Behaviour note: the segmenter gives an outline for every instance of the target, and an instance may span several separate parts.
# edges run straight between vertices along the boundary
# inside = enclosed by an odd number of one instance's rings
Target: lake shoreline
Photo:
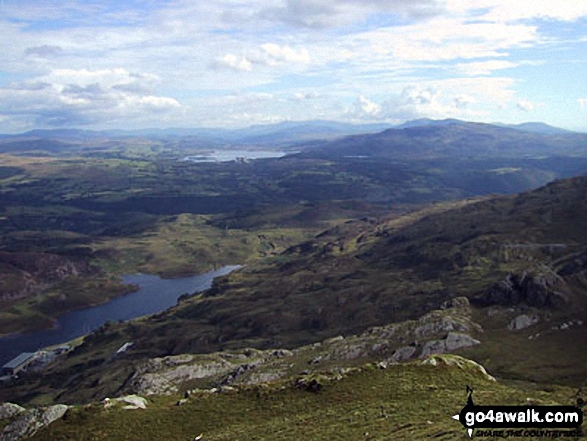
[[[243,267],[240,265],[229,265],[190,277],[168,279],[164,279],[156,275],[122,275],[123,281],[131,279],[130,286],[139,286],[138,291],[137,289],[94,306],[89,306],[64,313],[55,319],[53,327],[25,333],[15,333],[0,337],[0,363],[4,363],[22,352],[33,352],[48,346],[64,343],[90,333],[108,321],[127,321],[161,312],[176,305],[178,298],[187,293],[191,295],[205,291],[211,287],[215,278],[224,276]],[[137,280],[143,281],[144,284],[133,282]]]

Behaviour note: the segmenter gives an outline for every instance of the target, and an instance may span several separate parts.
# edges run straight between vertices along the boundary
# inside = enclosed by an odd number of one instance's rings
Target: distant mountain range
[[[354,124],[321,120],[299,121],[289,121],[268,125],[257,125],[242,129],[198,128],[180,128],[125,130],[105,130],[101,131],[72,129],[40,129],[14,135],[0,135],[0,139],[20,139],[24,138],[45,139],[56,139],[74,141],[96,140],[106,138],[154,138],[158,139],[189,138],[242,145],[288,145],[318,140],[329,141],[350,135],[367,134],[372,134],[391,129],[396,130],[423,127],[444,127],[458,125],[474,124],[454,119],[437,120],[427,119],[417,119],[397,125],[392,125],[383,123],[375,124]],[[546,135],[558,135],[573,134],[573,132],[537,122],[530,122],[517,125],[508,125],[497,123],[492,126],[509,128],[528,133],[534,133]]]
[[[366,134],[350,136],[328,142],[302,153],[306,157],[320,158],[355,157],[401,159],[434,159],[450,157],[454,158],[511,157],[519,158],[530,157],[587,155],[587,134],[564,131],[539,123],[530,123],[517,126],[508,126],[466,122],[455,120],[417,120],[374,134]]]
[[[490,125],[515,129],[525,132],[536,133],[548,135],[554,135],[573,134],[574,132],[564,129],[556,127],[540,122],[529,122],[515,125],[514,124],[494,123]],[[462,120],[452,119],[436,120],[430,119],[416,119],[394,126],[394,128],[399,129],[427,126],[448,126],[458,124],[456,125],[468,123]]]

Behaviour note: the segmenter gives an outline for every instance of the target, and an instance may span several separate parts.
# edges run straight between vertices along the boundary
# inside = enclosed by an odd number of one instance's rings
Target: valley
[[[205,432],[208,439],[236,439],[254,426],[260,438],[288,439],[305,424],[312,439],[353,439],[368,431],[375,440],[393,432],[394,439],[434,436],[439,439],[459,439],[464,429],[432,408],[452,404],[456,414],[466,399],[464,384],[474,384],[483,399],[519,404],[528,399],[569,405],[587,376],[584,342],[587,337],[587,177],[587,135],[449,121],[423,121],[375,133],[274,142],[269,148],[269,136],[246,141],[145,136],[126,137],[52,134],[0,140],[0,295],[0,334],[47,328],[65,312],[106,302],[134,288],[123,283],[122,274],[145,273],[172,279],[234,264],[244,267],[215,279],[209,290],[182,298],[168,310],[127,322],[107,322],[36,373],[26,374],[0,385],[0,399],[29,407],[63,403],[73,406],[64,418],[38,434],[44,439],[74,439],[83,424],[86,438],[138,439],[194,412],[202,417],[182,426],[168,439],[182,439]],[[291,152],[285,156],[221,162],[185,161],[185,157],[202,155],[204,143],[214,150],[238,148]],[[136,394],[148,398],[146,416],[98,403],[105,399]],[[252,416],[223,428],[215,414],[226,405]],[[381,404],[383,397],[368,393],[376,387],[385,393],[391,407]],[[127,424],[144,427],[130,434],[120,427]],[[410,395],[431,403],[420,406],[410,403]],[[144,421],[145,417],[161,423],[158,429]],[[130,342],[132,346],[119,356],[117,350]]]

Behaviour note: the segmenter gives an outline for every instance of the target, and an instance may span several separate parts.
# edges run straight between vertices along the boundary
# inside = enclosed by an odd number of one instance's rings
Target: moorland
[[[314,439],[350,439],[371,430],[375,440],[394,432],[397,439],[432,436],[457,440],[463,431],[431,409],[445,405],[464,384],[477,383],[491,399],[517,404],[531,396],[534,401],[562,403],[572,399],[585,378],[587,236],[586,209],[587,136],[537,125],[510,127],[454,121],[423,121],[365,134],[315,131],[288,129],[281,138],[268,128],[245,134],[157,134],[35,133],[0,139],[0,252],[2,305],[0,333],[18,332],[48,325],[62,312],[102,301],[125,292],[119,276],[131,272],[155,273],[168,278],[197,273],[224,264],[245,264],[244,268],[221,278],[206,292],[182,299],[174,309],[127,323],[109,323],[87,337],[72,351],[47,367],[42,375],[29,375],[0,389],[0,399],[31,405],[95,403],[107,397],[136,393],[151,395],[147,416],[132,416],[121,409],[104,410],[102,405],[78,408],[44,434],[45,439],[71,439],[85,426],[89,440],[103,435],[137,440],[141,432],[121,432],[122,422],[150,430],[171,430],[173,440],[204,430],[210,439],[236,439],[253,427],[263,431],[259,438],[286,439],[303,426]],[[274,149],[290,154],[269,159],[198,163],[184,160],[187,156],[236,147],[240,149]],[[226,426],[216,420],[216,408],[246,409],[251,418]],[[429,365],[428,354],[454,352],[474,361],[446,356]],[[186,425],[171,424],[188,411],[201,417]],[[134,344],[122,357],[111,357],[126,341]],[[483,365],[499,382],[487,377],[476,363]],[[173,405],[185,393],[185,407]],[[387,408],[380,393],[393,401]]]

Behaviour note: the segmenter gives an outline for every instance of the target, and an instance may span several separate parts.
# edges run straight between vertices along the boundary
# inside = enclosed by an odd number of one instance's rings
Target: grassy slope
[[[273,346],[293,346],[330,337],[341,333],[356,332],[367,327],[414,317],[439,306],[442,301],[458,295],[473,296],[505,277],[511,271],[534,268],[538,263],[547,264],[585,248],[587,244],[587,208],[582,197],[587,181],[583,178],[558,183],[527,195],[494,199],[429,216],[430,211],[411,216],[411,224],[401,227],[394,220],[382,225],[372,225],[367,222],[353,222],[265,262],[236,273],[210,293],[189,300],[181,306],[144,325],[145,344],[138,342],[138,347],[152,354],[210,351],[240,345]],[[569,279],[566,289],[573,300],[576,314],[584,315],[585,299],[580,280]],[[517,248],[517,244],[541,244],[565,244],[566,248],[532,247]],[[181,335],[197,336],[186,341]]]
[[[155,439],[188,440],[202,433],[205,440],[296,440],[300,439],[319,440],[406,440],[423,439],[456,440],[468,439],[462,426],[450,417],[460,411],[466,401],[465,385],[471,385],[475,389],[474,397],[477,404],[500,404],[523,405],[529,399],[538,404],[574,404],[574,389],[557,387],[544,390],[525,387],[509,387],[490,380],[466,364],[461,367],[445,365],[441,362],[438,366],[424,366],[417,363],[390,366],[386,369],[366,366],[345,375],[343,379],[324,383],[323,389],[318,393],[297,389],[293,380],[246,388],[220,394],[196,393],[182,406],[174,405],[180,396],[151,396],[146,410],[123,410],[119,407],[104,410],[100,404],[74,408],[63,421],[56,422],[33,438],[37,440],[99,440],[103,439],[134,440]]]
[[[547,265],[556,270],[564,268],[586,249],[587,209],[584,198],[587,178],[577,178],[556,183],[524,195],[441,205],[381,223],[366,220],[346,223],[279,255],[248,267],[218,281],[210,292],[192,298],[165,312],[132,323],[116,325],[92,335],[62,365],[58,365],[32,386],[36,394],[65,392],[62,398],[82,397],[85,401],[118,389],[132,372],[131,363],[152,357],[186,353],[204,353],[243,347],[293,347],[342,334],[357,333],[369,327],[416,317],[439,306],[444,300],[460,295],[472,297],[504,278],[510,271],[531,270]],[[502,377],[578,385],[585,379],[587,362],[584,347],[587,323],[584,272],[580,267],[577,273],[566,276],[561,288],[572,302],[560,310],[536,310],[525,305],[497,308],[497,313],[490,314],[493,308],[478,308],[475,318],[486,330],[478,337],[484,344],[465,352]],[[506,331],[509,321],[523,312],[541,314],[541,323],[521,331]],[[130,359],[103,364],[115,350],[128,340],[135,343]],[[565,331],[551,329],[571,320],[583,320],[583,325]],[[103,389],[100,378],[108,378],[108,387]],[[541,244],[565,244],[565,247],[537,246]],[[83,372],[83,377],[71,378],[71,372]],[[528,339],[539,332],[539,338]]]

